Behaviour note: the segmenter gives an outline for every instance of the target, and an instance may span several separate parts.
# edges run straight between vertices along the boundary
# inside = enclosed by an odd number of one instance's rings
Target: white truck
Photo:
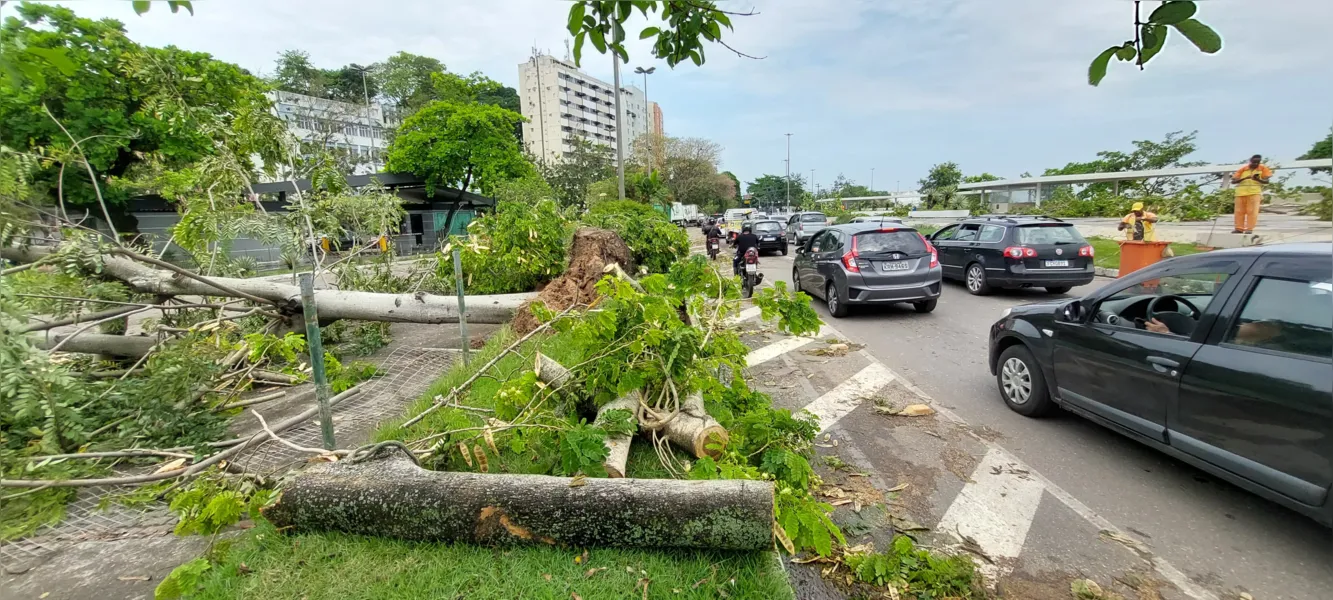
[[[689,205],[678,203],[672,203],[671,210],[670,220],[674,223],[681,226],[686,226],[699,225],[701,216],[697,205],[689,204]]]

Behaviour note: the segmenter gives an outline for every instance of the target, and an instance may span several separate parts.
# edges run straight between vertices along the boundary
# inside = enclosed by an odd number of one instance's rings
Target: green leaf
[[[1188,19],[1172,25],[1196,46],[1200,51],[1210,54],[1218,52],[1222,47],[1222,39],[1215,31],[1208,26],[1194,19]]]
[[[1116,54],[1121,48],[1120,46],[1114,46],[1104,51],[1093,60],[1089,67],[1088,76],[1088,81],[1090,85],[1097,86],[1105,76],[1109,62],[1112,56]]]
[[[72,76],[77,70],[77,66],[67,57],[67,48],[51,48],[29,47],[25,49],[29,53],[40,57],[60,71],[66,76]]]
[[[706,31],[710,32],[712,37],[711,39],[716,40],[721,38],[720,25],[715,21],[711,21],[706,24]]]
[[[573,51],[574,64],[579,65],[581,57],[583,43],[585,42],[586,32],[580,31],[575,36]]]
[[[151,2],[148,0],[134,0],[132,3],[133,9],[137,15],[141,15],[149,11],[151,7]]]
[[[701,66],[703,63],[703,58],[697,50],[689,50],[689,56],[696,66]]]
[[[628,18],[631,13],[633,6],[631,0],[620,0],[617,4],[617,21],[622,23]]]
[[[1142,29],[1142,36],[1143,40],[1142,47],[1140,51],[1140,64],[1145,64],[1158,53],[1162,49],[1169,30],[1159,25],[1145,24]]]
[[[613,41],[616,46],[619,46],[622,41],[626,39],[624,29],[620,22],[613,22]]]
[[[1117,58],[1122,61],[1130,61],[1134,59],[1137,54],[1136,50],[1132,42],[1127,42],[1125,46],[1120,47],[1116,54]]]
[[[189,0],[168,0],[168,4],[173,14],[177,13],[180,8],[185,8],[192,16],[194,15],[192,5]]]
[[[622,63],[628,63],[629,61],[628,53],[627,52],[623,45],[617,45],[613,50],[618,54]]]
[[[1151,13],[1148,18],[1148,22],[1160,24],[1175,24],[1186,20],[1193,16],[1198,9],[1194,1],[1172,1],[1170,2],[1165,2]]]
[[[656,27],[647,27],[641,31],[640,36],[640,40],[655,36],[660,34],[660,29]]]
[[[577,35],[582,27],[586,7],[583,2],[574,2],[571,7],[568,20],[568,30],[571,35]]]
[[[601,29],[592,29],[590,35],[591,41],[599,53],[605,53],[606,51],[607,45],[604,34]]]

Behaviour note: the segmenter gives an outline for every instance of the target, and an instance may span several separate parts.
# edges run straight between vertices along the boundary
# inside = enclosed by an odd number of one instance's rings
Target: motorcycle
[[[762,282],[764,274],[758,271],[759,257],[758,249],[754,248],[749,248],[743,256],[740,274],[742,278],[742,294],[743,298],[748,298],[752,297],[754,291]]]
[[[708,254],[710,260],[716,260],[720,249],[720,238],[714,237],[707,238]]]

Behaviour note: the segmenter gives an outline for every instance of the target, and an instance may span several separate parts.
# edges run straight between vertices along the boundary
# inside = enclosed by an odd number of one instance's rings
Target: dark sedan
[[[876,224],[860,223],[827,227],[812,235],[809,242],[797,248],[792,277],[795,287],[823,298],[832,317],[846,316],[851,305],[911,303],[918,312],[927,313],[935,309],[941,289],[941,272],[935,249],[916,230],[909,227],[886,227]]]
[[[759,251],[775,251],[785,256],[788,252],[788,243],[784,236],[783,225],[779,220],[770,219],[752,221],[753,233],[759,238]]]
[[[1333,462],[1333,243],[1264,246],[1204,253],[1166,260],[1106,286],[1087,297],[1011,308],[990,328],[990,364],[1002,398],[1013,411],[1035,417],[1060,406],[1323,523],[1333,526]]]

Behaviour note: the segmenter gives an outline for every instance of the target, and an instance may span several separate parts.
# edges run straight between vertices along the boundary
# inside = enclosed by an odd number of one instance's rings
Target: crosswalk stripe
[[[753,350],[746,356],[746,366],[751,367],[763,363],[815,341],[813,338],[791,336],[783,338],[776,342]]]
[[[1030,527],[1036,515],[1045,488],[1042,482],[1031,475],[1024,466],[994,448],[990,448],[972,473],[969,481],[955,498],[936,528],[954,535],[971,537],[990,558],[1017,558],[1022,551]],[[982,565],[983,570],[991,567],[988,563]],[[996,572],[995,576],[1003,576],[1004,572]]]
[[[872,395],[880,389],[893,381],[893,375],[878,361],[872,363],[850,378],[809,404],[805,408],[817,417],[820,427],[819,431],[824,432],[846,415],[858,407],[862,400]]]
[[[728,324],[735,324],[753,319],[759,317],[761,313],[761,308],[752,306],[742,310],[740,313],[726,320]]]

